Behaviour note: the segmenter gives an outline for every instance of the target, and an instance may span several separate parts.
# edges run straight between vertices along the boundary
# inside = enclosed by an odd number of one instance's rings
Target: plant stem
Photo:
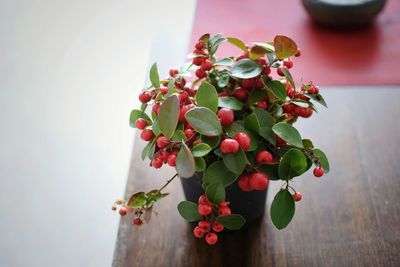
[[[159,192],[161,192],[164,188],[168,186],[168,184],[174,180],[178,175],[177,172],[173,177],[168,180],[167,181],[158,191]]]

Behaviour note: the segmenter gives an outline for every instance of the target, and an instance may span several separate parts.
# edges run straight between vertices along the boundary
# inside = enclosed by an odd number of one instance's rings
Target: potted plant
[[[168,184],[177,177],[181,178],[187,200],[180,202],[177,208],[181,216],[188,221],[198,223],[193,232],[196,237],[205,239],[208,244],[213,245],[218,241],[218,233],[225,229],[236,230],[260,216],[265,211],[266,193],[270,179],[284,184],[276,194],[270,209],[271,220],[278,229],[283,229],[289,224],[295,212],[295,202],[300,201],[303,196],[290,185],[293,178],[301,175],[314,165],[314,176],[320,177],[329,171],[329,164],[324,152],[314,147],[311,141],[303,138],[293,125],[300,118],[309,118],[314,112],[316,103],[327,106],[317,86],[310,82],[296,86],[290,71],[294,64],[291,57],[299,57],[301,53],[295,42],[286,36],[277,35],[272,42],[245,44],[236,38],[205,34],[198,41],[188,63],[179,70],[171,68],[168,78],[160,80],[156,63],[150,68],[151,85],[140,92],[139,99],[142,103],[140,109],[134,109],[130,115],[130,125],[141,131],[140,136],[147,143],[142,153],[142,159],[150,158],[150,166],[157,169],[166,164],[176,169],[176,174],[161,188],[147,192],[136,192],[127,200],[117,200],[112,208],[119,211],[122,216],[131,212],[135,214],[133,223],[140,226],[157,201],[169,194],[164,191]],[[218,47],[225,42],[235,45],[244,52],[237,58],[231,57],[218,58],[216,54]]]

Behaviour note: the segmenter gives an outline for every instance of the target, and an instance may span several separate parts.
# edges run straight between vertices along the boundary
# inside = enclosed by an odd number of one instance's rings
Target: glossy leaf
[[[207,197],[212,203],[217,204],[225,200],[225,187],[223,184],[219,183],[213,183],[209,185],[208,185],[205,192]]]
[[[152,155],[154,154],[156,138],[155,138],[145,146],[142,151],[141,158],[143,160],[147,157],[149,156],[150,159],[152,159]]]
[[[203,143],[207,144],[213,149],[217,147],[219,145],[221,137],[219,136],[212,136],[208,137],[206,136],[202,136],[201,139]]]
[[[236,38],[232,37],[227,37],[227,41],[232,44],[234,45],[243,51],[246,52],[248,51],[247,47],[244,42]]]
[[[255,89],[251,91],[247,101],[250,105],[258,102],[264,100],[267,96],[267,91],[263,89]]]
[[[293,88],[296,88],[295,85],[293,78],[290,72],[287,68],[282,68],[282,71],[286,78],[289,83],[291,84]]]
[[[322,168],[324,169],[325,173],[328,173],[330,169],[330,167],[328,159],[323,151],[319,149],[314,149],[313,151],[314,153],[319,159],[321,163]]]
[[[241,228],[242,228],[246,221],[243,216],[242,216],[238,214],[230,214],[232,215],[218,216],[216,220],[222,224],[226,229],[233,230],[237,230]]]
[[[202,217],[198,212],[198,205],[195,203],[187,201],[183,201],[179,203],[177,207],[178,211],[183,218],[187,221],[190,222],[194,222],[198,221],[202,219]]]
[[[138,192],[134,194],[133,194],[128,201],[127,204],[130,208],[139,208],[143,207],[146,202],[146,196],[145,192]]]
[[[157,63],[154,63],[151,68],[150,71],[150,80],[153,86],[158,89],[159,87],[160,89],[160,83],[159,76],[157,68]]]
[[[213,183],[221,183],[225,186],[227,186],[231,184],[235,181],[238,176],[238,175],[228,170],[222,160],[212,163],[205,171],[203,177],[203,182],[206,186]]]
[[[243,104],[241,101],[234,97],[224,96],[226,97],[219,97],[218,101],[218,105],[219,107],[228,108],[234,110],[238,110],[236,111],[242,110],[243,106]]]
[[[217,116],[214,112],[207,108],[203,107],[197,107],[191,109],[185,114],[185,118],[196,131],[203,135],[210,136],[214,136],[222,134],[222,127],[220,122]]]
[[[216,66],[230,66],[235,62],[233,58],[231,57],[225,57],[227,58],[222,58],[217,60],[214,64]]]
[[[313,100],[321,105],[322,105],[327,108],[328,107],[323,97],[321,96],[323,95],[317,94],[307,94],[305,95],[309,97]]]
[[[282,122],[275,124],[272,128],[273,132],[291,145],[302,148],[303,146],[302,139],[299,132],[291,125],[287,123]]]
[[[207,144],[203,143],[202,143],[195,145],[192,149],[192,153],[194,157],[201,157],[206,155],[211,151],[211,147]]]
[[[130,114],[129,123],[130,126],[134,128],[136,128],[136,126],[135,124],[137,119],[142,118],[146,120],[148,125],[151,125],[152,123],[151,119],[150,119],[146,113],[140,110],[133,109]]]
[[[179,99],[177,95],[174,94],[168,97],[167,97],[160,107],[159,111],[158,120],[158,124],[160,129],[164,136],[168,138],[172,137],[177,126],[179,118],[179,112],[180,108],[179,103]]]
[[[156,118],[153,122],[152,129],[153,133],[157,136],[161,134],[161,132],[159,128],[158,121]]]
[[[267,77],[262,77],[263,80],[265,84],[281,101],[285,101],[287,94],[286,89],[283,84],[279,81],[272,81]]]
[[[250,59],[243,59],[241,60],[236,62],[233,66],[231,71],[231,75],[234,77],[242,79],[247,79],[252,78],[257,76],[261,73],[263,69],[261,65]]]
[[[274,39],[274,44],[275,52],[276,56],[280,59],[284,59],[295,55],[296,54],[298,49],[296,44],[293,40],[288,37],[281,35],[276,35]]]
[[[204,159],[205,158],[199,157],[195,157],[196,172],[203,172],[206,168],[206,163]]]
[[[296,148],[291,149],[285,153],[280,162],[278,173],[279,171],[279,176],[281,179],[288,180],[300,175],[304,173],[307,169],[307,160],[305,156],[300,150]]]
[[[198,90],[196,94],[196,99],[198,106],[206,107],[207,108],[216,113],[218,110],[218,94],[214,86],[209,83],[205,81],[200,85]]]
[[[264,164],[258,167],[259,170],[264,173],[267,174],[270,180],[278,180],[280,179],[279,174],[279,163],[270,163],[268,164]]]
[[[271,205],[270,213],[271,215],[271,219],[276,228],[280,230],[286,227],[291,221],[294,215],[295,211],[295,205],[293,197],[287,189],[281,189],[275,196]]]
[[[303,139],[302,141],[304,148],[309,149],[315,148],[314,147],[312,141],[308,139]]]
[[[227,169],[236,174],[239,175],[243,172],[247,163],[247,159],[245,154],[241,148],[237,153],[231,154],[223,154],[223,160],[225,165]]]
[[[208,33],[204,34],[199,38],[199,41],[201,41],[207,44],[210,38],[210,34]]]
[[[255,45],[251,48],[249,55],[250,59],[257,59],[264,56],[266,54],[270,52],[272,52],[263,46]]]
[[[256,108],[253,111],[256,116],[260,126],[259,135],[261,136],[268,141],[273,144],[275,144],[276,140],[275,139],[275,135],[272,130],[272,128],[275,122],[274,118],[266,111],[262,109]]]
[[[176,170],[178,174],[181,178],[188,178],[192,177],[195,172],[195,160],[190,150],[184,142],[182,142],[180,151],[179,152],[176,159]]]

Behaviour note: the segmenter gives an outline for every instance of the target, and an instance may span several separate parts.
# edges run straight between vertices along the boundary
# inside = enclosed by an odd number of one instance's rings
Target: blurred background
[[[342,85],[400,85],[398,70],[400,55],[400,3],[396,0],[390,0],[371,7],[369,2],[383,2],[378,0],[321,1],[263,0],[238,1],[184,0],[157,1],[99,0],[72,1],[60,0],[0,0],[0,212],[0,266],[107,266],[111,264],[119,219],[110,209],[113,201],[124,193],[135,131],[128,126],[129,110],[138,105],[137,94],[148,79],[147,71],[150,64],[157,61],[162,75],[166,74],[168,69],[183,62],[189,47],[205,32],[218,33],[238,37],[246,41],[269,41],[277,34],[284,34],[296,40],[305,56],[296,66],[297,72],[323,86]],[[333,12],[331,21],[321,21],[325,26],[313,23],[303,4],[313,16],[313,4],[327,4],[316,6],[317,13],[338,11],[343,15],[345,3],[367,5],[367,9],[350,7],[363,12],[360,16],[366,20],[366,25],[337,25],[331,25],[347,20]],[[226,46],[225,54],[240,52]],[[377,18],[371,19],[381,11]]]

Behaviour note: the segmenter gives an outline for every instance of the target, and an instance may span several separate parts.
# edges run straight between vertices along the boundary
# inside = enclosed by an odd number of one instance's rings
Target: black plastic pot
[[[246,220],[246,226],[252,223],[258,218],[263,215],[265,210],[267,190],[262,191],[258,191],[244,192],[238,186],[236,182],[226,188],[226,201],[230,202],[230,206],[232,213],[239,214],[243,216]],[[205,193],[202,187],[202,173],[197,173],[192,177],[187,179],[183,178],[181,180],[185,196],[187,200],[193,202],[197,203],[200,196]]]

